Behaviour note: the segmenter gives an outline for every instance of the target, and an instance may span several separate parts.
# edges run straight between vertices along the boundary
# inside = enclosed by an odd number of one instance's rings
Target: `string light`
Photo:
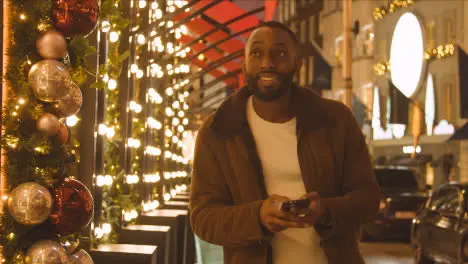
[[[137,175],[126,175],[126,180],[127,184],[135,184],[139,182],[139,176]]]
[[[110,31],[109,38],[110,42],[114,43],[118,41],[119,39],[119,34],[117,32],[113,31],[111,33]]]
[[[129,109],[135,112],[136,113],[140,113],[142,110],[142,106],[134,101],[131,101],[129,105]]]
[[[106,21],[102,21],[101,26],[101,31],[105,33],[110,31],[111,26],[109,22],[110,21],[104,20]]]
[[[74,127],[79,121],[79,118],[77,116],[73,115],[71,116],[66,118],[66,125],[70,127]]]
[[[109,79],[108,82],[108,86],[109,90],[115,90],[117,86],[117,84],[116,80],[112,79]]]
[[[128,147],[133,148],[138,148],[142,145],[141,144],[140,140],[132,138],[128,138],[127,143]]]
[[[99,176],[96,176],[96,184],[98,187],[107,186],[112,186],[113,182],[113,177],[109,175],[104,175],[106,176],[101,175],[97,175]]]
[[[23,13],[21,13],[19,17],[21,21],[22,20],[26,20],[26,15]]]
[[[147,3],[145,0],[140,0],[139,3],[139,8],[142,9],[146,7]]]
[[[151,146],[147,146],[145,150],[145,151],[148,155],[155,156],[160,156],[161,154],[161,150],[158,148]]]

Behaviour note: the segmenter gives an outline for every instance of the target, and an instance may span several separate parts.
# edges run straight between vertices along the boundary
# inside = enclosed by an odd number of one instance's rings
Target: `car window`
[[[375,172],[378,183],[381,188],[387,188],[410,189],[418,189],[418,185],[415,173],[413,171],[409,170],[385,169],[376,169]]]
[[[461,200],[460,191],[454,187],[449,188],[443,188],[434,193],[433,194],[430,205],[429,204],[430,210],[437,211],[443,214],[459,214],[461,209]]]

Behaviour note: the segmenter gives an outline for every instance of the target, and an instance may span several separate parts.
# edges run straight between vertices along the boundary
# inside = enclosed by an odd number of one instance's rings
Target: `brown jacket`
[[[203,241],[224,246],[224,263],[229,264],[271,264],[271,234],[264,232],[261,226],[259,212],[262,201],[268,197],[264,184],[261,164],[255,148],[255,143],[246,118],[246,105],[249,92],[247,88],[242,88],[227,99],[214,114],[209,117],[199,131],[196,142],[190,200],[191,222],[194,231]],[[358,125],[349,109],[341,103],[321,98],[311,90],[294,86],[292,90],[292,100],[295,107],[297,120],[298,154],[301,171],[307,192],[317,191],[323,199],[322,203],[332,219],[332,228],[327,228],[317,225],[316,228],[321,237],[321,243],[330,264],[359,264],[364,263],[359,251],[357,235],[359,228],[365,223],[373,220],[378,211],[379,205],[380,191],[376,182],[364,138]]]

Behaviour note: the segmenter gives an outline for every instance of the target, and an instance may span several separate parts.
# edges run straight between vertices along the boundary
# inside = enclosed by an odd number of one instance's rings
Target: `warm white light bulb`
[[[119,36],[117,32],[113,31],[111,32],[110,33],[109,38],[110,42],[114,43],[118,41],[119,40]]]
[[[113,90],[116,89],[117,85],[117,84],[116,80],[112,79],[109,79],[108,82],[108,86],[109,90]]]

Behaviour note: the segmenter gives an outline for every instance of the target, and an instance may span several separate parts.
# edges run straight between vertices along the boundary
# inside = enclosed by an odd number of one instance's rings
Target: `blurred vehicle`
[[[375,172],[377,180],[382,192],[379,214],[374,222],[363,227],[362,230],[362,240],[368,240],[378,238],[398,238],[410,241],[411,222],[416,216],[417,210],[423,205],[427,198],[427,194],[424,188],[419,187],[417,179],[417,175],[415,171],[405,167],[376,167]]]
[[[412,233],[412,244],[415,249],[416,264],[426,264],[438,262],[451,263],[468,263],[468,233],[467,194],[468,184],[452,183],[448,183],[439,187],[432,192],[424,207],[419,212],[413,222],[411,233]]]

